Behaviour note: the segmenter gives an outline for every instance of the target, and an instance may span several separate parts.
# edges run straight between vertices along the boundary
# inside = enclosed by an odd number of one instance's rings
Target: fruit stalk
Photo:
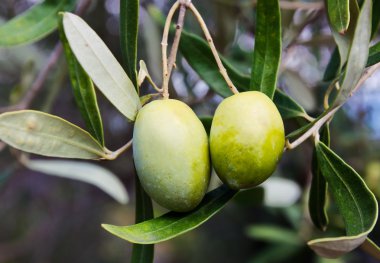
[[[163,82],[162,86],[163,96],[165,99],[169,99],[169,94],[168,89],[169,81],[172,70],[175,63],[177,53],[180,39],[183,27],[185,15],[186,13],[187,7],[190,1],[188,0],[179,0],[174,4],[170,10],[166,20],[163,35],[162,44],[161,42],[162,48],[163,74]],[[168,44],[167,42],[172,18],[175,12],[179,7],[180,10],[176,27],[176,31],[169,57],[169,62],[167,56],[167,48]]]
[[[239,92],[232,82],[228,75],[227,71],[222,62],[220,58],[217,50],[213,42],[213,40],[205,22],[204,21],[201,15],[196,8],[191,2],[188,6],[188,7],[192,12],[196,18],[202,30],[211,49],[221,74],[225,80],[232,93],[236,94],[239,93]]]

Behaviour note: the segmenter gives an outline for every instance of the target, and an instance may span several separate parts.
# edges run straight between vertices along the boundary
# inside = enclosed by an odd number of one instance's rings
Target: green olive
[[[139,112],[135,124],[133,135],[133,154],[137,173],[143,187],[150,197],[162,206],[172,211],[183,212],[189,211],[195,208],[201,201],[208,187],[210,172],[210,167],[208,138],[205,130],[202,124],[190,107],[180,101],[171,99],[163,99],[154,101],[146,105]]]
[[[281,117],[274,103],[263,93],[256,91],[248,91],[250,92],[239,93],[225,99],[217,108],[212,124],[210,134],[210,147],[212,163],[215,170],[221,180],[231,188],[236,189],[241,189],[253,187],[258,185],[264,181],[273,173],[282,154],[285,142],[284,125]]]

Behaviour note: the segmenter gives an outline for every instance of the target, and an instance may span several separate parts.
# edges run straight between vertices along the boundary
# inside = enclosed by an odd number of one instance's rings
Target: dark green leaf
[[[380,42],[378,42],[369,49],[369,54],[367,64],[366,66],[368,67],[378,63],[380,62]]]
[[[373,228],[377,220],[378,214],[378,205],[375,196],[368,188],[359,174],[347,164],[329,148],[324,143],[320,142],[316,144],[317,159],[320,166],[321,172],[329,184],[329,188],[341,214],[344,220],[346,229],[347,236],[339,237],[315,239],[307,243],[315,252],[324,257],[335,258],[356,248],[364,242],[368,234]]]
[[[331,25],[334,30],[343,35],[348,28],[350,19],[349,4],[349,0],[328,0],[326,1],[327,7],[327,11],[329,19]]]
[[[366,65],[368,57],[368,50],[370,39],[371,29],[372,1],[370,0],[365,0],[362,6],[356,25],[353,39],[350,45],[349,53],[341,87],[339,95],[337,99],[337,104],[344,103],[349,97],[352,91],[355,87],[359,80]]]
[[[136,73],[137,55],[137,43],[138,31],[139,9],[139,0],[120,0],[120,31],[121,51],[123,57],[124,67],[128,75],[135,87],[137,87],[137,77]]]
[[[279,3],[278,0],[257,0],[257,22],[253,58],[252,73],[250,85],[250,90],[257,90],[262,92],[272,99],[277,86],[277,77],[281,55],[281,23]]]
[[[340,68],[340,64],[339,49],[336,47],[333,52],[331,56],[328,64],[324,73],[323,80],[326,81],[332,81],[338,75]]]
[[[71,13],[65,12],[63,16],[63,22],[65,34],[72,50],[81,65],[94,82],[99,89],[118,110],[126,117],[133,122],[141,105],[138,95],[133,84],[114,56],[101,39],[81,18]]]
[[[286,244],[275,244],[266,248],[261,250],[247,263],[269,263],[288,262],[292,262],[288,259],[290,258],[290,259],[302,249],[302,248],[303,247]]]
[[[321,172],[320,167],[317,160],[316,149],[314,149],[312,159],[312,179],[309,198],[309,211],[312,221],[316,227],[325,232],[328,222],[328,217],[326,211],[327,187],[327,183]],[[327,123],[322,129],[320,136],[320,140],[328,146],[330,145],[330,137],[329,126]]]
[[[132,243],[147,244],[153,244],[168,240],[185,233],[197,227],[206,221],[215,214],[222,209],[225,205],[237,192],[229,189],[224,186],[222,186],[206,194],[200,205],[193,211],[186,213],[170,212],[160,217],[137,224],[129,226],[116,226],[103,224],[102,226],[108,231],[113,234]]]
[[[277,107],[280,112],[283,119],[287,119],[299,117],[303,117],[307,116],[307,115],[304,109],[296,102],[290,97],[283,92],[278,89],[277,89],[274,95],[274,96],[273,100]]]
[[[150,198],[146,193],[142,187],[137,176],[135,178],[136,204],[135,217],[136,215],[135,222],[136,224],[144,221],[152,219],[154,217],[153,212],[152,202]],[[132,250],[132,254],[131,263],[146,263],[153,262],[154,254],[154,245],[150,244],[145,245],[139,244],[134,244]]]
[[[0,139],[11,146],[23,151],[47,156],[67,158],[94,159],[107,158],[103,148],[89,133],[59,117],[41,112],[29,110],[23,110],[25,111],[8,112],[0,115]]]
[[[73,53],[67,41],[63,28],[62,19],[60,19],[59,26],[59,32],[61,41],[65,52],[66,60],[68,65],[70,77],[71,82],[76,102],[81,114],[85,121],[87,129],[92,136],[97,139],[100,144],[104,146],[104,141],[103,128],[102,121],[97,102],[95,90],[91,79],[84,70],[79,63]]]
[[[196,35],[185,32],[182,33],[179,47],[182,54],[193,68],[208,85],[216,92],[224,97],[227,97],[233,95],[219,71],[211,50],[206,41]],[[229,76],[233,82],[240,91],[246,91],[249,87],[249,78],[241,74],[222,58],[223,63],[227,71]]]
[[[378,32],[380,25],[380,11],[379,13],[380,7],[380,0],[373,0],[372,17],[372,28],[371,39],[373,39],[375,37]]]
[[[68,11],[72,10],[75,4],[76,0],[65,0],[57,1],[47,0],[34,6],[25,12],[19,15],[0,27],[0,46],[12,46],[31,43],[41,39],[56,29],[58,25],[58,11]]]
[[[76,180],[91,184],[97,187],[112,197],[121,204],[126,204],[128,201],[128,195],[125,188],[119,178],[108,170],[101,166],[86,162],[56,160],[55,160],[30,160],[23,162],[29,169],[50,175]]]

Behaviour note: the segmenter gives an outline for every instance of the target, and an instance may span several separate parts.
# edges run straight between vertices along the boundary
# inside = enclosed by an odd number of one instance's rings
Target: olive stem
[[[163,82],[162,87],[163,97],[165,98],[169,98],[168,85],[170,77],[171,69],[173,66],[168,65],[167,51],[168,41],[169,32],[173,16],[177,9],[182,5],[182,1],[177,1],[170,9],[166,19],[163,34],[161,45],[162,49],[162,55],[163,77]],[[180,39],[176,40],[176,38],[178,38],[177,34],[179,30],[176,31],[176,32],[175,40],[174,38],[172,49],[170,54],[170,58],[169,62],[174,59],[172,57],[173,55],[175,60],[176,52],[174,55],[173,51],[173,48],[175,48],[176,42],[177,41],[178,41],[177,46],[178,47],[179,40]],[[183,26],[182,27],[181,25],[179,34],[180,34]],[[179,21],[181,17],[182,16],[179,16]]]
[[[129,141],[123,146],[117,150],[112,152],[107,149],[106,150],[106,154],[105,159],[108,160],[114,160],[118,157],[123,153],[129,149],[132,145],[132,141],[133,141],[132,139]]]
[[[231,91],[235,94],[239,93],[239,92],[232,82],[227,73],[227,71],[224,66],[220,58],[217,50],[214,44],[211,36],[206,24],[201,15],[196,8],[191,2],[188,6],[188,7],[192,12],[196,18],[202,29],[213,54],[221,74],[222,75]]]
[[[335,113],[342,105],[330,109],[328,113],[320,119],[308,130],[301,136],[294,141],[295,142],[290,143],[289,140],[286,140],[286,145],[284,151],[289,150],[291,150],[295,148],[301,144],[314,134],[316,134],[325,123],[330,120],[330,119]]]

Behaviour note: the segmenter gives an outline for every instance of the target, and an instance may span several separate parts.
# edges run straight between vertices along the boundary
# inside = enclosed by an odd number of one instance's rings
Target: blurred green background
[[[128,205],[122,206],[95,187],[80,182],[63,179],[33,172],[22,167],[16,160],[17,152],[1,144],[0,161],[0,262],[67,263],[129,262],[131,248],[130,244],[109,234],[100,227],[101,222],[119,225],[133,224],[134,218],[134,172],[131,150],[116,160],[100,163],[117,175],[127,187],[131,200]],[[308,189],[311,178],[310,168],[312,148],[309,142],[294,150],[285,154],[273,178],[261,188],[242,193],[225,207],[222,211],[196,230],[170,241],[156,245],[155,263],[182,262],[186,263],[243,262],[377,262],[359,249],[338,260],[328,260],[317,257],[306,245],[307,240],[322,234],[312,226],[307,209]],[[316,8],[300,10],[282,7],[284,53],[279,86],[298,101],[313,116],[322,110],[323,93],[327,87],[321,80],[334,46],[321,1],[316,3]],[[380,76],[376,73],[336,116],[332,124],[332,148],[362,175],[376,195],[380,197]],[[255,18],[254,1],[242,0],[216,0],[204,1],[194,0],[214,37],[218,50],[227,57],[244,73],[249,74],[252,50],[254,46]],[[23,96],[48,57],[58,39],[57,32],[34,44],[10,48],[0,48],[0,108],[16,103]],[[36,98],[31,108],[53,113],[84,128],[84,123],[76,106],[68,78],[65,61],[62,57],[51,72],[41,92]],[[222,98],[213,93],[179,54],[172,78],[171,97],[177,97],[189,104],[198,115],[211,115]],[[138,58],[146,62],[153,79],[159,85],[161,81],[161,28],[149,15],[149,7],[154,6],[166,14],[173,1],[155,1],[141,0]],[[121,58],[119,43],[119,0],[106,0],[102,1],[92,1],[87,13],[82,17],[101,37],[120,62]],[[99,103],[103,119],[107,148],[116,149],[131,139],[132,125],[98,92]],[[3,23],[39,1],[34,0],[1,0],[0,5],[0,17]],[[329,205],[330,233],[342,233],[343,223],[332,200]],[[189,12],[185,27],[189,31],[200,34],[200,29]],[[375,242],[380,243],[380,229],[377,225],[370,236]],[[297,121],[290,121],[285,123],[288,131],[295,129],[300,125]],[[155,205],[155,216],[165,213],[164,209]],[[152,88],[144,83],[143,93],[150,93]],[[212,184],[218,184],[216,177]]]

